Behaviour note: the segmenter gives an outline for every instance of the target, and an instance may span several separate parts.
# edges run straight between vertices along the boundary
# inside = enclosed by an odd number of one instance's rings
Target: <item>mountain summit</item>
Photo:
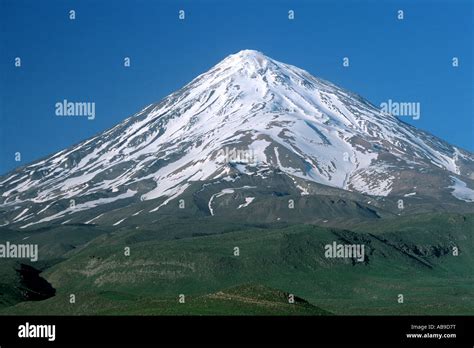
[[[361,97],[316,77],[297,67],[276,61],[255,50],[243,50],[228,57],[158,103],[152,104],[103,133],[44,159],[18,169],[0,178],[0,225],[27,228],[45,223],[66,223],[70,221],[86,223],[107,221],[108,209],[118,210],[128,207],[122,219],[116,219],[114,225],[139,214],[154,214],[190,192],[200,213],[215,215],[214,204],[228,193],[250,189],[256,190],[279,183],[282,194],[351,196],[355,201],[369,201],[383,197],[394,200],[416,198],[423,202],[459,205],[474,201],[474,156],[431,135],[388,115]],[[238,209],[244,209],[254,201],[245,196]]]

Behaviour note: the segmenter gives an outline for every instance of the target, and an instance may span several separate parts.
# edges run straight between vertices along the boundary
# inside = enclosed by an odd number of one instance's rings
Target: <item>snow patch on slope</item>
[[[453,176],[450,177],[453,181],[453,185],[448,187],[453,189],[452,194],[455,197],[460,200],[462,200],[466,202],[474,202],[474,190],[469,188],[466,183],[459,179]]]
[[[251,202],[252,203],[255,198],[256,197],[246,197],[245,199],[245,203],[239,205],[237,209],[243,208],[248,206]]]

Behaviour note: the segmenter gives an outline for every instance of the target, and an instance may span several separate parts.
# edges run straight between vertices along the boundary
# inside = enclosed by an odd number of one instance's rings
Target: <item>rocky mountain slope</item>
[[[271,187],[271,197],[280,192],[297,196],[328,195],[370,205],[379,200],[394,202],[403,199],[426,204],[447,204],[472,208],[474,196],[474,155],[384,113],[361,97],[296,67],[276,61],[256,51],[245,50],[229,56],[182,88],[156,104],[152,104],[105,132],[46,158],[17,169],[0,178],[0,225],[22,229],[41,226],[45,224],[74,222],[120,225],[125,219],[158,213],[187,194],[202,214],[215,215],[218,207],[238,198],[232,209],[244,211],[263,198],[265,187]],[[108,219],[109,212],[121,209],[123,213]]]

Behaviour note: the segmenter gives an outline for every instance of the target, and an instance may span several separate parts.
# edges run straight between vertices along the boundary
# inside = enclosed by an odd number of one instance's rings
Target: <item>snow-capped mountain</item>
[[[45,222],[67,221],[75,213],[118,202],[139,202],[156,200],[155,212],[181,195],[195,183],[217,181],[233,183],[239,177],[248,176],[263,179],[276,171],[289,177],[302,195],[311,194],[305,183],[313,183],[373,196],[407,197],[416,195],[438,199],[446,194],[455,201],[474,202],[474,156],[435,137],[382,112],[363,98],[294,66],[278,62],[254,50],[243,50],[226,58],[215,66],[157,104],[153,104],[101,134],[51,156],[16,170],[0,178],[0,225],[14,225],[25,228]],[[249,197],[242,209],[252,203]],[[210,202],[209,213],[213,214]]]

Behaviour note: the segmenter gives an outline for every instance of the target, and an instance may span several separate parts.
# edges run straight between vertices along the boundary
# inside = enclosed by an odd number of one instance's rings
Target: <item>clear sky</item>
[[[388,100],[421,103],[421,116],[419,120],[403,119],[408,122],[465,149],[473,151],[474,82],[473,63],[473,0],[319,1],[288,0],[284,1],[153,0],[121,1],[65,0],[48,1],[0,0],[0,174],[70,146],[109,128],[149,104],[158,101],[229,55],[243,49],[256,49],[277,60],[292,64],[363,96],[376,105]],[[96,102],[96,116],[93,121],[84,117],[68,118],[55,116],[55,104],[65,99],[72,101]],[[123,68],[123,57],[131,57],[131,68]],[[350,68],[342,67],[342,57],[350,57]],[[22,152],[22,163],[15,162],[14,152]],[[178,20],[179,9],[185,9],[186,20]],[[452,68],[452,57],[459,57],[459,67]],[[22,68],[15,68],[15,57],[21,57]],[[76,10],[76,20],[69,20],[70,9]],[[295,10],[295,20],[288,20],[289,9]],[[397,20],[398,9],[404,10],[404,20]]]

